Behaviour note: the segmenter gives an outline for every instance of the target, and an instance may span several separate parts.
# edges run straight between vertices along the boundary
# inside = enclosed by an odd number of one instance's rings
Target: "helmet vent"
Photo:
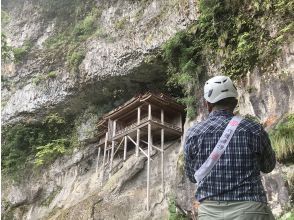
[[[210,97],[212,95],[213,89],[211,89],[210,91],[209,89],[208,97]]]
[[[222,83],[224,83],[228,80],[226,79],[222,81],[224,82]]]
[[[226,89],[224,90],[220,91],[222,92],[226,92],[230,90]]]
[[[220,84],[222,83],[220,81],[216,81],[218,82],[214,82]]]

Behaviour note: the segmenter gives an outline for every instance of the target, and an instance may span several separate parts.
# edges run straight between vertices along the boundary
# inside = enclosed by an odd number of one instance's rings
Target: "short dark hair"
[[[212,106],[215,107],[228,107],[233,110],[237,105],[238,101],[237,99],[233,97],[228,97],[230,98],[226,98],[219,101],[215,103],[211,103]]]

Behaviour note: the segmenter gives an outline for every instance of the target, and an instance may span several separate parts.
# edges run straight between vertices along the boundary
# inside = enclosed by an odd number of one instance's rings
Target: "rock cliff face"
[[[126,92],[130,96],[142,89],[160,88],[166,78],[163,67],[160,63],[152,65],[148,63],[148,59],[165,41],[179,30],[184,28],[197,16],[195,4],[187,1],[184,5],[176,1],[114,1],[110,3],[106,1],[99,1],[94,4],[101,17],[97,17],[99,24],[95,33],[77,46],[79,50],[83,50],[83,59],[77,67],[77,72],[73,73],[68,70],[63,52],[58,48],[51,50],[44,46],[46,39],[55,37],[58,31],[58,24],[55,17],[50,20],[42,12],[42,3],[35,5],[34,1],[16,2],[4,1],[4,9],[7,8],[10,21],[3,29],[7,35],[8,41],[13,47],[23,47],[26,42],[33,42],[26,58],[20,63],[3,63],[2,70],[7,84],[3,85],[2,96],[4,104],[2,111],[2,120],[4,124],[31,114],[41,113],[52,108],[66,109],[68,107],[77,111],[92,102],[107,102],[114,95],[118,96]],[[53,70],[57,75],[52,77],[45,75]],[[32,12],[33,16],[26,16]],[[113,94],[115,89],[117,94]],[[36,79],[40,81],[36,83]]]
[[[139,92],[150,90],[158,90],[171,92],[166,86],[167,76],[165,63],[156,55],[162,44],[180,30],[186,29],[189,24],[198,19],[196,0],[167,1],[161,0],[133,1],[129,0],[98,1],[85,1],[71,11],[72,1],[54,1],[57,5],[46,4],[46,1],[24,0],[2,1],[2,8],[8,15],[5,23],[2,19],[3,30],[10,46],[20,49],[23,53],[14,53],[14,57],[2,62],[2,124],[4,128],[20,122],[40,121],[51,112],[57,112],[63,115],[75,115],[77,139],[85,146],[76,149],[70,154],[59,158],[52,164],[38,174],[32,175],[20,182],[16,182],[8,178],[2,179],[2,212],[5,219],[167,219],[169,202],[174,200],[184,210],[193,211],[192,205],[195,186],[189,182],[183,173],[182,147],[180,140],[166,144],[165,163],[165,179],[164,194],[161,189],[160,170],[160,157],[157,152],[153,152],[151,180],[151,211],[147,212],[145,205],[146,168],[144,156],[137,158],[130,152],[128,161],[119,165],[116,173],[101,185],[99,181],[99,174],[96,170],[97,152],[95,145],[95,125],[99,115],[117,106]],[[294,46],[292,42],[284,45],[282,52],[273,65],[276,69],[268,74],[256,69],[242,80],[237,82],[240,95],[239,112],[244,115],[249,114],[257,116],[268,128],[279,121],[284,115],[294,111]],[[289,205],[288,189],[282,177],[293,171],[293,166],[286,167],[278,165],[276,171],[263,177],[269,200],[277,216]],[[201,103],[197,118],[193,121],[187,121],[185,125],[186,129],[207,114]],[[77,16],[67,17],[59,7],[68,7],[68,11],[73,12]],[[68,36],[59,31],[67,28],[77,34]],[[208,75],[215,75],[214,67],[210,67]],[[194,94],[201,100],[201,90]],[[89,22],[91,29],[86,29]]]

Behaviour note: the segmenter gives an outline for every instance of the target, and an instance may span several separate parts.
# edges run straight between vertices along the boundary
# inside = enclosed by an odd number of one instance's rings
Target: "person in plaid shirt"
[[[207,176],[197,183],[196,199],[200,204],[198,212],[198,216],[200,220],[218,219],[229,220],[269,220],[274,219],[271,211],[267,205],[267,198],[261,180],[260,172],[269,173],[274,169],[276,160],[268,135],[261,125],[249,119],[242,119],[236,130],[225,151]],[[209,114],[207,119],[191,127],[187,132],[184,145],[185,167],[186,174],[191,182],[196,183],[194,175],[195,173],[207,159],[217,143],[229,122],[233,116],[233,111],[237,104],[237,90],[229,77],[223,76],[216,76],[207,81],[204,87],[204,96]]]

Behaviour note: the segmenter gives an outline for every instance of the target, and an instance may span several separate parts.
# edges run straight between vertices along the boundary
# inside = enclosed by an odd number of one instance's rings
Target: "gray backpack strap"
[[[197,182],[198,183],[204,179],[211,171],[212,169],[218,161],[221,156],[226,149],[236,129],[242,120],[242,118],[238,116],[234,116],[230,121],[224,131],[222,135],[218,141],[215,147],[207,159],[195,173],[194,176]]]

